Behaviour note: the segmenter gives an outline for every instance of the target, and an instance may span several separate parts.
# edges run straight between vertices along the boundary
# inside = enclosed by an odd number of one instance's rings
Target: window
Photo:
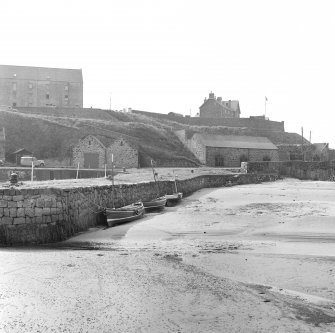
[[[66,90],[64,91],[68,91],[69,89],[68,85],[65,85],[64,89]]]
[[[49,99],[50,97],[49,93],[46,94],[46,99]]]
[[[12,86],[13,93],[14,91],[15,93],[17,89],[17,85],[15,81]]]
[[[65,95],[65,100],[69,99],[68,98],[68,95]]]
[[[29,86],[29,89],[32,89],[33,87],[33,85],[30,81],[28,88]]]

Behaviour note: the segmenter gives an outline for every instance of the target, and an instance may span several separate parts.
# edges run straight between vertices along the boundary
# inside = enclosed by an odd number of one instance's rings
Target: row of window
[[[50,99],[50,95],[48,92],[45,96],[45,99],[49,100]],[[16,98],[16,90],[12,92],[12,97],[15,98]],[[68,101],[69,97],[69,95],[64,95],[64,100],[67,101]],[[32,98],[32,96],[33,95],[29,94],[29,97]]]
[[[14,82],[12,84],[12,89],[13,93],[15,91],[16,93],[17,89],[17,84],[18,83]],[[31,82],[29,82],[28,87],[29,89],[33,89],[33,83]],[[66,86],[65,84],[64,89],[67,93],[69,90],[69,86],[67,85]]]

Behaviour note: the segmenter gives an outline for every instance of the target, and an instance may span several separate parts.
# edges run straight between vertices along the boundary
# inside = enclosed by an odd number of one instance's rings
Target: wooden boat
[[[179,192],[168,195],[165,195],[166,199],[166,206],[170,207],[171,206],[175,205],[179,202],[180,202],[183,196],[183,194],[182,192]]]
[[[127,222],[130,222],[138,219],[142,217],[143,217],[145,211],[144,206],[142,202],[138,202],[133,204],[125,206],[118,208],[106,208],[105,211],[108,226],[110,227]]]
[[[115,208],[114,197],[114,168],[113,153],[112,155],[112,189],[111,196],[112,206],[111,208],[107,207],[104,212],[105,213],[108,226],[110,227],[127,222],[133,221],[143,217],[145,210],[142,202],[138,202],[125,206],[119,208]]]
[[[146,211],[162,209],[164,208],[166,204],[166,200],[167,200],[165,196],[161,196],[163,197],[160,197],[153,199],[149,201],[143,202],[144,207]]]

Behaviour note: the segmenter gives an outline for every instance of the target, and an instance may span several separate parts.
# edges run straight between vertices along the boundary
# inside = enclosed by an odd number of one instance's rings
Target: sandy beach
[[[201,190],[184,199],[180,205],[149,214],[139,221],[111,228],[93,228],[64,242],[44,246],[27,248],[0,248],[0,332],[335,332],[335,183],[304,181],[286,179],[277,182]]]

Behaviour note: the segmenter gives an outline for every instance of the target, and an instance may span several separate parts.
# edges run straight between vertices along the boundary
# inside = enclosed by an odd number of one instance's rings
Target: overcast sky
[[[113,109],[130,108],[162,113],[175,112],[195,115],[203,101],[211,91],[225,100],[239,99],[242,117],[265,114],[264,102],[267,95],[267,115],[271,120],[284,121],[286,130],[292,132],[300,132],[303,125],[305,137],[309,140],[309,131],[312,130],[312,142],[328,142],[335,149],[335,130],[333,114],[335,110],[334,92],[335,70],[335,1],[265,0],[230,0],[192,0],[98,0],[94,1],[58,0],[1,0],[0,19],[1,42],[0,47],[0,64],[49,67],[82,68],[84,80],[84,107],[109,108],[110,102]]]

